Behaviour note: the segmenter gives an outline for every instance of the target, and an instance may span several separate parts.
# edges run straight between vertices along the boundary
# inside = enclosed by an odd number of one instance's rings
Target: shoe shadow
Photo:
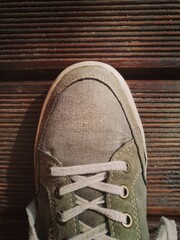
[[[20,94],[20,97],[23,97],[22,103],[20,99],[17,99],[17,105],[15,104],[17,111],[14,112],[13,110],[13,105],[9,112],[13,111],[15,118],[11,119],[11,123],[12,129],[9,129],[9,145],[12,147],[7,168],[6,176],[7,182],[7,188],[5,192],[5,197],[7,210],[6,219],[6,225],[4,230],[5,234],[10,237],[7,239],[28,239],[28,223],[25,209],[32,199],[33,199],[35,191],[34,182],[34,144],[38,122],[41,110],[48,88],[45,92],[45,86],[42,91],[43,92],[38,92],[30,94]],[[7,228],[11,225],[10,229]]]

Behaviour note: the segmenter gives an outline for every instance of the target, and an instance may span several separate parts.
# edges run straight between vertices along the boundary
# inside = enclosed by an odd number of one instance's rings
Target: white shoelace
[[[119,195],[120,197],[125,198],[128,194],[128,190],[126,186],[118,186],[110,184],[103,182],[107,177],[107,172],[112,171],[128,171],[128,164],[124,161],[116,161],[112,162],[102,163],[82,165],[67,167],[51,167],[50,172],[52,177],[58,177],[67,176],[74,182],[60,188],[58,192],[59,196],[62,196],[68,193],[74,192],[80,189],[87,187],[101,191],[106,193]],[[112,209],[108,209],[100,206],[98,206],[105,203],[105,196],[102,196],[91,201],[90,202],[82,198],[75,194],[76,198],[76,206],[73,208],[63,212],[59,212],[60,221],[65,222],[77,216],[85,211],[89,209],[97,212],[104,215],[109,219],[119,222],[125,225],[128,223],[128,215],[124,213]],[[105,223],[93,228],[84,224],[84,223],[80,221],[80,230],[83,233],[70,239],[72,240],[97,239],[107,240],[114,239],[106,235],[107,231],[107,228]],[[87,174],[96,174],[91,176],[79,176],[81,175],[85,175]]]

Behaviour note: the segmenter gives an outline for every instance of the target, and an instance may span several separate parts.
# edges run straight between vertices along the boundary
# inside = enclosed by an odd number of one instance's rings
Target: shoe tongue
[[[105,222],[105,216],[102,215],[92,210],[87,210],[80,214],[78,219],[87,225],[91,227],[95,227],[99,225],[104,222]],[[83,188],[85,189],[78,190],[76,193],[77,195],[86,200],[90,202],[103,195],[104,194],[99,191],[88,188]],[[101,206],[104,207],[106,206]],[[100,206],[99,204],[98,206]]]

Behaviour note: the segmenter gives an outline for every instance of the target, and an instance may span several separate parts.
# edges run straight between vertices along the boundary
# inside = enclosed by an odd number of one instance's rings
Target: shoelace
[[[62,196],[68,193],[74,192],[80,189],[87,187],[101,191],[106,193],[119,195],[122,198],[127,198],[129,194],[129,190],[125,185],[119,186],[103,182],[108,176],[108,171],[121,171],[128,172],[129,166],[126,161],[114,161],[112,162],[102,163],[82,165],[66,167],[51,167],[50,172],[52,177],[59,177],[68,176],[73,182],[67,185],[58,188],[58,195]],[[59,217],[59,221],[63,223],[77,216],[85,211],[89,209],[97,212],[104,215],[109,219],[119,222],[126,227],[130,227],[132,223],[132,219],[129,214],[120,212],[112,209],[108,209],[100,206],[98,206],[105,203],[105,196],[102,196],[91,201],[90,202],[82,198],[75,194],[76,200],[76,206],[66,211],[57,213]],[[94,228],[86,225],[80,220],[80,230],[83,233],[70,239],[72,240],[95,239],[109,240],[115,239],[106,235],[108,231],[105,223],[102,224]],[[87,174],[96,174],[91,176],[80,176]]]

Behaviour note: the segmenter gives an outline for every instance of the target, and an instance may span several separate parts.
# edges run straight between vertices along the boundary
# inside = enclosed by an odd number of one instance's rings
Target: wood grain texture
[[[3,81],[3,78],[0,82],[0,221],[3,228],[0,232],[0,239],[27,239],[27,223],[24,209],[33,197],[34,193],[33,162],[33,149],[34,141],[40,110],[47,92],[53,80],[38,81],[18,79],[20,81]],[[149,161],[148,166],[148,212],[151,236],[154,236],[158,225],[159,216],[164,215],[177,220],[179,225],[180,207],[180,122],[180,80],[127,80],[135,100],[144,126],[146,137]],[[9,225],[14,227],[9,230]]]
[[[178,0],[171,1],[167,0],[115,0],[91,1],[87,0],[45,1],[0,1],[0,240],[16,240],[27,239],[27,219],[24,208],[34,196],[33,158],[33,147],[40,110],[47,92],[53,80],[58,75],[59,71],[73,63],[85,60],[98,60],[108,63],[117,68],[128,81],[129,86],[133,93],[145,130],[149,160],[147,176],[148,184],[148,218],[151,236],[155,237],[160,216],[164,215],[177,221],[180,236],[180,88],[179,72],[180,62],[180,4]]]
[[[133,0],[123,1],[115,0],[111,1],[107,0],[101,1],[76,0],[56,1],[8,1],[0,1],[0,59],[1,69],[5,70],[14,69],[53,69],[66,66],[75,62],[89,59],[94,60],[99,60],[110,63],[119,68],[178,68],[180,64],[180,5],[179,1],[156,0],[137,1]]]

